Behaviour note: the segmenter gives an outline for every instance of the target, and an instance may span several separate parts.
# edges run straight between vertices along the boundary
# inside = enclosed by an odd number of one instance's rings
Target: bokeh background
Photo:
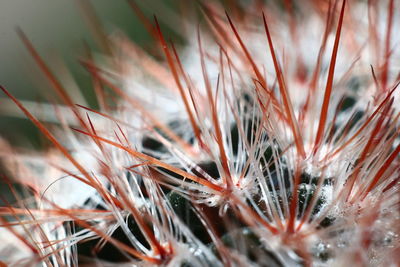
[[[51,94],[50,86],[41,73],[16,32],[17,27],[21,29],[28,37],[42,57],[57,75],[63,63],[66,70],[70,72],[80,89],[87,88],[82,91],[83,95],[90,106],[95,107],[93,91],[89,89],[91,83],[89,75],[78,62],[79,57],[84,49],[84,42],[94,51],[99,50],[95,43],[82,9],[80,2],[84,0],[0,0],[0,83],[15,95],[20,100],[32,101],[33,106],[35,101],[47,101],[48,94]],[[152,40],[139,20],[126,2],[122,0],[113,1],[105,0],[95,0],[90,3],[101,22],[105,32],[110,33],[120,30],[135,42],[142,46],[149,44]],[[23,116],[3,93],[0,93],[0,135],[10,141],[14,146],[37,149],[41,147],[41,140],[40,135],[31,122]],[[160,6],[174,8],[174,1],[159,1],[149,0],[143,7],[144,12],[151,16],[151,12],[163,12]]]

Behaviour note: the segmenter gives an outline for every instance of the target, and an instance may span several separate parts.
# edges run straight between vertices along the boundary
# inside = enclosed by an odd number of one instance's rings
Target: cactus
[[[21,39],[63,103],[54,105],[54,112],[59,121],[58,125],[47,125],[1,85],[2,90],[53,145],[48,150],[26,153],[18,152],[2,139],[2,161],[8,173],[1,176],[12,197],[3,195],[0,210],[0,265],[21,266],[347,266],[394,266],[400,261],[399,228],[400,211],[399,176],[399,102],[397,88],[399,81],[399,38],[395,35],[400,15],[397,1],[287,1],[252,1],[246,3],[232,1],[224,7],[219,1],[203,1],[188,4],[189,14],[180,17],[183,43],[177,47],[165,37],[164,28],[169,19],[160,14],[152,20],[132,1],[128,2],[148,30],[158,48],[153,54],[128,41],[121,33],[107,35],[101,31],[96,33],[104,49],[104,57],[88,52],[80,61],[92,78],[99,108],[76,105],[64,86],[47,66],[23,32],[19,32]],[[189,15],[199,14],[200,23]]]

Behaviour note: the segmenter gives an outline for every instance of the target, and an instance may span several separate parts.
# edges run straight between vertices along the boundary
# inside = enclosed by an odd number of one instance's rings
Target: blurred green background
[[[78,62],[79,55],[83,54],[84,42],[88,43],[90,48],[94,51],[99,51],[99,47],[97,47],[84,16],[78,0],[0,0],[0,83],[10,91],[20,100],[45,101],[44,96],[50,94],[51,90],[49,85],[21,41],[16,32],[17,27],[22,29],[45,61],[56,74],[59,67],[59,62],[63,63],[76,81],[79,88],[84,88],[83,93],[90,106],[95,107],[96,103],[91,86],[90,76]],[[153,41],[141,23],[130,8],[126,1],[95,0],[90,2],[107,33],[111,33],[117,30],[121,30],[131,39],[140,45],[145,46]],[[21,113],[17,114],[12,111],[13,107],[4,94],[0,92],[0,136],[6,138],[14,145],[26,148],[31,147],[40,148],[40,135],[30,121],[24,118]],[[155,12],[160,5],[155,1],[147,1],[146,6],[148,12],[150,7],[155,7]],[[163,1],[162,4],[171,6],[170,1]]]

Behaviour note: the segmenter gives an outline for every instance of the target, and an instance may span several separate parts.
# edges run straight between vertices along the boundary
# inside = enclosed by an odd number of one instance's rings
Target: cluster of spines
[[[332,224],[336,219],[328,212],[336,205],[361,203],[376,190],[385,193],[398,188],[398,180],[387,174],[387,168],[394,170],[400,146],[393,146],[398,135],[396,128],[398,116],[393,108],[393,93],[398,85],[388,86],[390,39],[394,0],[388,6],[388,24],[385,49],[387,55],[380,78],[374,78],[383,95],[376,106],[357,123],[350,119],[341,129],[343,133],[335,135],[336,114],[330,122],[331,96],[334,86],[334,75],[346,5],[346,1],[342,1],[329,68],[316,131],[310,149],[306,148],[302,130],[305,118],[315,97],[320,69],[320,56],[312,76],[306,103],[296,116],[283,70],[279,62],[265,14],[262,20],[274,68],[278,90],[270,85],[247,48],[230,16],[226,14],[226,25],[221,25],[221,19],[212,6],[203,4],[202,9],[219,41],[227,46],[220,46],[218,65],[220,73],[214,90],[208,75],[206,62],[209,58],[203,47],[201,36],[197,35],[202,78],[204,82],[204,95],[197,90],[186,73],[174,45],[171,49],[164,38],[157,20],[155,28],[142,16],[151,34],[157,38],[165,55],[178,94],[181,98],[192,136],[186,139],[175,132],[174,128],[159,120],[138,101],[112,82],[112,75],[89,59],[82,62],[92,76],[95,83],[108,87],[125,102],[135,107],[147,122],[148,133],[139,146],[131,143],[122,126],[128,124],[104,112],[76,105],[21,31],[20,36],[35,60],[65,104],[71,108],[81,127],[75,131],[88,137],[106,157],[99,162],[101,174],[107,181],[102,181],[80,164],[60,141],[16,99],[2,86],[4,91],[79,172],[62,169],[68,175],[95,189],[103,204],[103,209],[84,210],[64,209],[49,200],[50,210],[38,211],[44,214],[53,213],[68,218],[81,228],[88,230],[119,249],[131,259],[157,264],[168,264],[182,248],[181,243],[205,249],[204,243],[211,242],[223,264],[228,264],[232,253],[224,239],[241,231],[244,239],[259,237],[257,248],[266,246],[262,237],[279,236],[283,246],[292,246],[299,259],[298,264],[312,264],[312,254],[301,245],[305,238]],[[238,89],[232,93],[226,92],[225,83],[233,82],[232,71],[237,71],[228,48],[235,52],[253,76],[255,92],[242,92]],[[360,146],[354,166],[346,165],[345,180],[335,177],[326,177],[325,171],[333,159],[352,146]],[[122,182],[112,176],[114,172],[106,161],[109,156],[107,145],[128,154],[134,161],[118,178],[127,180]],[[82,116],[80,107],[116,123],[115,138],[104,137],[88,115]],[[55,242],[44,238],[52,253],[42,255],[35,246],[29,245],[46,263],[52,264],[48,259],[62,262]],[[321,50],[324,51],[329,30],[333,24],[337,1],[329,7],[326,29]],[[328,185],[340,190],[328,204],[322,191]],[[131,242],[131,246],[113,237],[112,232],[119,226]],[[219,113],[221,107],[232,112],[232,124],[226,127]],[[263,249],[266,256],[279,265],[285,256],[273,254],[272,247]],[[319,176],[306,172],[305,161],[321,166]],[[284,144],[274,127],[287,128],[290,143]],[[24,211],[11,206],[4,208],[5,214],[17,215],[30,213],[29,208]],[[100,216],[94,225],[78,216],[80,212]],[[85,241],[84,233],[72,234],[70,245]],[[376,164],[370,154],[381,148],[383,153]],[[334,149],[321,156],[323,144],[334,144]],[[230,28],[239,46],[229,39],[225,26]],[[130,229],[124,218],[134,221],[137,229]],[[214,253],[208,253],[203,260],[216,260]],[[11,230],[12,223],[4,221],[3,226]],[[175,157],[172,164],[165,161],[168,156]],[[381,144],[376,138],[384,138],[388,145]],[[136,13],[141,14],[134,3],[130,2]],[[216,224],[213,219],[225,221],[222,225]],[[380,189],[383,179],[391,179]],[[243,244],[251,246],[252,241],[244,240]],[[340,113],[344,99],[336,109]],[[366,239],[363,249],[371,245]],[[196,162],[196,157],[209,159]],[[31,215],[32,224],[39,224]],[[231,101],[237,96],[239,104]],[[249,175],[252,183],[246,184]],[[136,199],[143,199],[140,206]],[[360,177],[369,172],[366,178]],[[392,205],[398,208],[398,202]]]

